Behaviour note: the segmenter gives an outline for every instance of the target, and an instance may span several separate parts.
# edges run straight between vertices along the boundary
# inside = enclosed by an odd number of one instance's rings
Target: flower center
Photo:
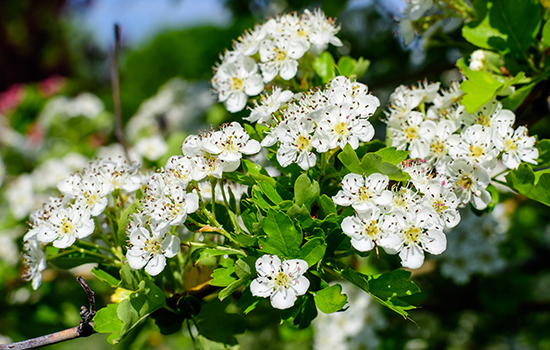
[[[418,228],[414,226],[411,226],[405,233],[405,242],[408,246],[411,243],[417,242],[421,234],[421,230]]]
[[[507,151],[516,150],[517,148],[517,143],[511,138],[507,138],[505,142],[505,148]]]
[[[477,120],[477,124],[479,124],[488,127],[491,125],[491,118],[488,116],[483,114],[479,116]]]
[[[244,85],[242,80],[236,77],[233,77],[230,84],[231,84],[231,87],[235,90],[241,91],[244,90]]]
[[[277,289],[282,288],[283,288],[287,289],[289,286],[291,280],[289,276],[288,276],[282,272],[279,272],[275,277],[275,278],[274,282]]]
[[[438,199],[436,199],[432,204],[433,208],[435,209],[438,214],[441,214],[442,212],[447,210],[447,206],[446,205],[442,200]]]
[[[286,59],[286,52],[283,50],[281,50],[276,48],[274,49],[275,55],[275,60],[279,62],[285,61]]]
[[[364,186],[359,189],[357,196],[360,202],[361,201],[368,201],[372,197],[372,193]]]
[[[311,148],[309,137],[306,137],[301,135],[297,138],[296,143],[296,147],[301,151],[309,151]]]
[[[72,222],[68,221],[64,218],[63,220],[62,218],[61,233],[61,234],[66,235],[73,235],[74,233],[74,226]]]
[[[463,190],[467,190],[472,186],[473,182],[473,181],[469,176],[465,175],[457,182],[458,187],[459,187]]]
[[[161,246],[160,242],[156,239],[155,238],[151,238],[146,240],[144,250],[145,250],[152,253],[157,253],[161,252]]]
[[[347,136],[345,135],[349,134],[349,131],[347,127],[346,123],[342,122],[338,123],[334,126],[334,132],[340,137]]]
[[[406,127],[404,130],[406,136],[409,140],[413,140],[417,138],[418,132],[417,128],[413,126],[409,126],[411,127]]]
[[[437,155],[441,155],[439,154],[445,153],[445,143],[438,139],[430,145],[431,152]]]
[[[373,240],[377,238],[379,234],[379,230],[377,225],[377,221],[376,220],[372,220],[368,225],[366,225],[361,233],[362,235],[366,235],[373,239]]]
[[[484,151],[484,148],[481,146],[477,145],[473,146],[471,144],[469,148],[470,150],[470,156],[474,158],[478,158],[483,155]]]

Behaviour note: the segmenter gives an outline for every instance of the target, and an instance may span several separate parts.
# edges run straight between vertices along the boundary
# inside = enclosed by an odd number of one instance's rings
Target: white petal
[[[61,249],[66,248],[70,246],[74,243],[76,239],[73,235],[65,234],[60,236],[59,237],[59,238],[53,242],[53,246]]]
[[[132,250],[129,250],[126,256],[127,260],[128,263],[131,268],[135,270],[143,268],[147,263],[150,260],[141,255],[134,255],[129,252]],[[132,252],[135,253],[137,252]]]
[[[160,254],[155,254],[148,263],[146,267],[145,266],[145,270],[149,275],[154,276],[158,275],[164,268],[166,264],[166,259],[164,255]]]
[[[286,309],[292,307],[297,299],[296,295],[292,289],[284,290],[286,289],[278,289],[275,293],[271,295],[271,304],[274,308],[281,309]]]
[[[423,248],[428,252],[432,254],[436,255],[440,254],[445,251],[447,244],[446,236],[442,231],[436,230],[429,230],[426,238],[422,238]]]
[[[402,249],[399,255],[402,261],[402,266],[408,268],[412,269],[416,269],[422,266],[424,259],[424,252],[416,243],[412,243]]]
[[[352,237],[351,242],[352,246],[357,250],[363,252],[369,251],[373,249],[375,245],[373,241],[369,238],[356,239],[355,237]]]
[[[174,256],[179,252],[180,246],[180,241],[179,237],[172,235],[168,234],[161,244],[161,248],[162,248],[166,257],[170,258]]]
[[[251,282],[250,286],[250,290],[253,296],[266,297],[270,297],[273,292],[273,288],[268,282],[267,284],[267,279],[256,278]]]

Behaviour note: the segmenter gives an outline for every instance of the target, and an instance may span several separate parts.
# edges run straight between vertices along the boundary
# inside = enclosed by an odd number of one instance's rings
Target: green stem
[[[186,242],[182,244],[195,247],[203,247],[215,249],[232,253],[244,255],[248,255],[243,250],[231,248],[230,247],[215,245],[213,246],[206,243],[194,242]]]
[[[504,170],[493,176],[492,179],[493,181],[497,181],[495,179],[499,176],[509,171],[511,169],[504,169]]]
[[[211,176],[210,175],[209,181],[210,179],[211,189],[211,199],[212,213],[211,213],[214,220],[216,218],[215,209],[215,188],[217,181],[217,179]]]
[[[100,246],[94,243],[83,241],[80,240],[75,242],[78,245],[83,245],[87,246],[91,248],[94,248],[98,250],[104,250],[102,251],[112,252],[111,248],[107,247]]]

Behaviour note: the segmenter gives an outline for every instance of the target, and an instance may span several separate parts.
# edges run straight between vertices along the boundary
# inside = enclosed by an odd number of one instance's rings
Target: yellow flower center
[[[62,234],[74,235],[74,226],[72,222],[68,221],[64,218],[63,220],[62,218],[61,233]]]
[[[360,188],[357,196],[360,201],[367,201],[372,197],[372,193],[364,186]]]
[[[305,137],[301,135],[300,135],[297,140],[296,143],[297,148],[301,151],[309,151],[311,148],[309,137]]]
[[[275,277],[275,286],[278,288],[285,288],[285,289],[289,287],[290,277],[283,273],[284,272],[279,272]]]
[[[244,85],[242,80],[236,77],[233,77],[231,81],[231,85],[234,90],[242,91],[244,89]]]
[[[517,143],[511,138],[507,138],[505,142],[505,149],[508,151],[512,150],[516,150],[517,148]]]
[[[405,242],[408,246],[411,243],[417,242],[421,234],[421,230],[418,228],[414,226],[411,226],[405,233]]]
[[[447,210],[447,207],[439,198],[432,203],[433,208],[437,211],[436,212],[439,214],[444,211]]]
[[[472,186],[473,182],[473,181],[469,176],[465,175],[457,182],[457,185],[463,190],[467,190]]]
[[[286,58],[286,52],[283,50],[281,50],[276,48],[274,49],[275,55],[275,59],[280,62],[284,61]]]
[[[413,140],[417,138],[418,132],[417,128],[413,126],[409,126],[411,127],[406,127],[404,130],[406,136],[409,140]]]
[[[155,238],[151,238],[146,240],[144,250],[154,253],[159,253],[161,250],[161,246],[160,242],[156,239]]]
[[[379,234],[379,229],[377,225],[377,221],[376,220],[372,220],[368,226],[365,226],[361,234],[369,236],[373,240],[377,238]]]
[[[430,145],[431,152],[437,155],[441,154],[445,152],[445,143],[439,139],[435,141]]]
[[[470,145],[469,149],[470,151],[470,156],[474,158],[478,158],[483,155],[484,151],[484,148],[478,145],[474,146]]]
[[[342,122],[339,123],[337,123],[334,127],[334,132],[340,137],[345,136],[350,133],[347,127],[346,123]]]

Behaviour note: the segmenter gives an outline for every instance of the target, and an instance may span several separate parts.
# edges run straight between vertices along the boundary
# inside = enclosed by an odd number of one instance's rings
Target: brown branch
[[[118,68],[118,56],[121,46],[121,32],[119,24],[115,24],[114,27],[115,43],[114,50],[112,58],[111,67],[111,75],[113,94],[113,99],[115,118],[115,135],[118,141],[123,147],[125,155],[128,161],[131,161],[126,143],[123,132],[122,123],[121,101],[120,96],[120,84]]]
[[[11,344],[0,344],[0,350],[12,350],[33,349],[53,344],[59,343],[64,341],[88,336],[95,333],[91,324],[90,323],[96,313],[95,308],[95,302],[94,293],[88,286],[85,280],[82,276],[78,276],[77,280],[81,285],[87,294],[90,305],[89,310],[86,306],[82,306],[80,314],[82,319],[78,326],[51,334]]]

